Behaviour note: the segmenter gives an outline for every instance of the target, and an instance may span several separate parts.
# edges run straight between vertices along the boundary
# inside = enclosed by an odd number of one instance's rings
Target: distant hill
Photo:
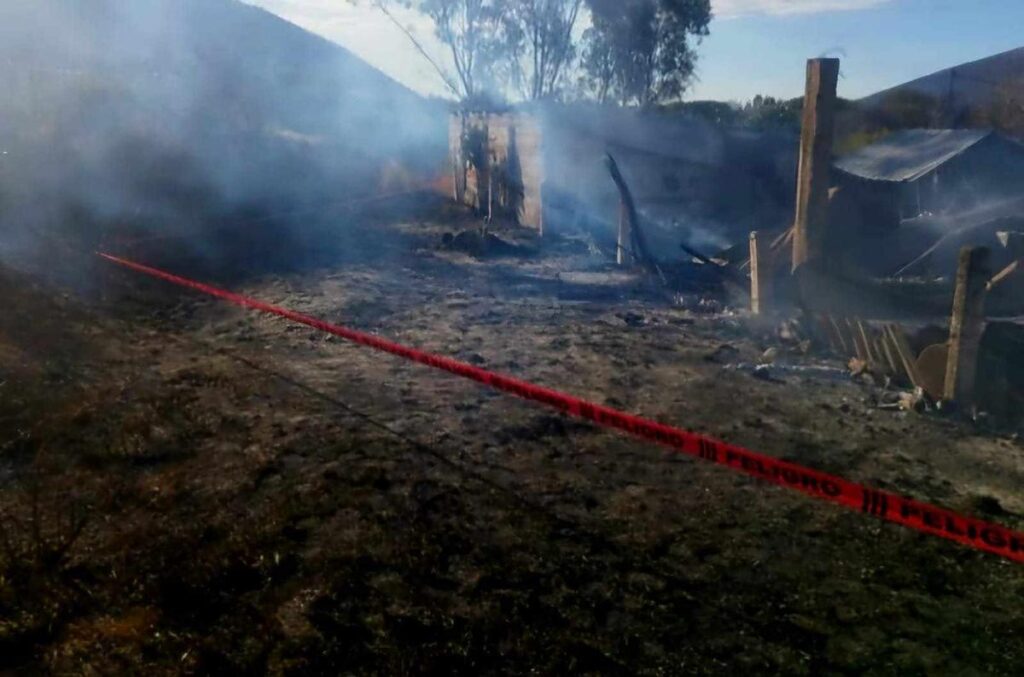
[[[442,162],[447,145],[444,103],[424,99],[340,47],[259,9],[235,0],[1,0],[0,5],[0,227],[0,247],[12,241],[1,234],[63,219],[191,222],[239,211],[286,207],[329,197],[336,199],[373,190],[381,168],[399,157],[407,166]]]
[[[130,93],[139,105],[159,106],[161,115],[237,115],[240,122],[261,122],[310,136],[351,131],[353,123],[395,121],[400,131],[408,131],[399,111],[424,107],[425,100],[344,49],[259,8],[231,0],[6,0],[0,6],[0,76],[19,93],[47,87],[108,88],[107,93]]]

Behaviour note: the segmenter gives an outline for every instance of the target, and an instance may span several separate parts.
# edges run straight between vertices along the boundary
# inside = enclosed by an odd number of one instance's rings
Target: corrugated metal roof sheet
[[[895,132],[875,143],[844,156],[833,163],[836,168],[848,174],[871,180],[894,182],[914,181],[967,150],[993,133],[989,130],[944,130],[916,129]]]

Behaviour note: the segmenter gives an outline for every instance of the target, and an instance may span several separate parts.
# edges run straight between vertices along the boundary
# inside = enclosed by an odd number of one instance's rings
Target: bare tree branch
[[[414,47],[435,70],[442,80],[447,88],[457,97],[464,96],[448,72],[443,68],[437,62],[427,51],[419,40],[408,27],[404,26],[393,14],[386,6],[384,0],[374,0],[374,5],[397,27],[404,33]]]

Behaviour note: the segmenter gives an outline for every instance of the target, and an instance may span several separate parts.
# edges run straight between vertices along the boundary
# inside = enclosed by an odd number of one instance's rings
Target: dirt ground
[[[70,673],[551,674],[1019,674],[1024,655],[1024,567],[862,516],[559,415],[469,382],[124,271],[90,264],[99,280],[86,292],[62,291],[6,270],[0,280],[0,670]],[[297,267],[205,265],[157,248],[135,254],[258,298],[810,466],[1018,528],[1024,527],[1024,449],[1016,436],[949,419],[880,409],[883,390],[845,376],[839,362],[788,348],[739,312],[708,312],[693,298],[669,304],[632,275],[616,270],[587,239],[557,234],[486,259],[440,247],[444,234],[470,217],[426,206],[401,218],[364,218],[358,239],[349,234]],[[780,350],[768,380],[745,367],[774,345]]]

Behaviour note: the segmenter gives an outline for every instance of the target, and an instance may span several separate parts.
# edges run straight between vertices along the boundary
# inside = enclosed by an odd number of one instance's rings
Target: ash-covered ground
[[[580,422],[448,375],[124,271],[69,257],[63,263],[96,268],[90,292],[64,291],[8,269],[0,277],[4,302],[0,346],[0,668],[30,672],[485,674],[491,673],[688,674],[1017,674],[1024,655],[1024,567],[866,517]],[[450,207],[418,204],[397,215],[365,216],[330,248],[295,266],[199,264],[164,246],[128,252],[245,294],[820,469],[1017,528],[1024,527],[1024,449],[1016,437],[955,420],[882,409],[883,389],[845,376],[842,364],[778,341],[774,329],[712,305],[670,303],[639,277],[616,268],[587,238],[555,234],[540,244],[521,237],[499,257],[478,257],[440,244],[472,220]],[[746,368],[773,346],[778,353],[768,379]]]

